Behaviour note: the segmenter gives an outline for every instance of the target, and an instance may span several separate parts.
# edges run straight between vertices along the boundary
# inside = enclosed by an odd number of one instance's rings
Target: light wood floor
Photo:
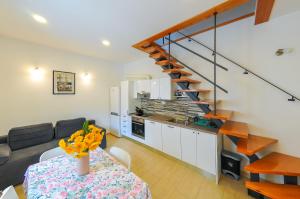
[[[230,178],[223,176],[219,185],[216,185],[213,177],[202,173],[196,168],[156,151],[142,145],[126,138],[117,138],[108,134],[108,145],[107,150],[114,145],[124,149],[129,152],[132,158],[132,171],[149,184],[153,199],[250,199],[244,186],[243,180],[239,181],[236,181]],[[20,199],[25,199],[22,186],[20,185],[15,187]]]

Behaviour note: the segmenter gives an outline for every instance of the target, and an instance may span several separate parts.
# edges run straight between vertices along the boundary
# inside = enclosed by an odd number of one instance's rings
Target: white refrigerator
[[[110,113],[110,130],[112,134],[118,137],[121,137],[120,126],[120,88],[118,87],[111,87],[110,90]]]

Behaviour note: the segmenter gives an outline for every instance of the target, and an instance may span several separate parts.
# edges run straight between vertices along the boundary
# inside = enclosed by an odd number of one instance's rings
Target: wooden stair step
[[[169,60],[163,60],[161,61],[157,61],[156,64],[161,66],[165,66],[169,65],[169,63],[175,68],[177,69],[181,69],[185,67],[177,63],[173,60],[173,62],[171,59],[170,63]]]
[[[185,77],[183,77],[179,79],[172,79],[172,82],[175,83],[185,82],[192,83],[201,83],[201,81],[192,79]]]
[[[174,73],[172,74],[176,73],[180,73],[181,75],[190,76],[193,74],[186,71],[178,69],[167,69],[162,71],[165,73]]]
[[[233,121],[227,120],[222,126],[219,130],[219,132],[226,135],[233,136],[239,138],[248,138],[249,131],[248,126],[246,123]]]
[[[144,48],[144,51],[148,53],[161,52],[162,50],[160,47],[156,46],[149,46],[151,47]]]
[[[158,59],[163,58],[168,59],[168,54],[163,52],[159,52],[151,54],[148,56],[154,59]]]
[[[151,42],[145,42],[142,44],[141,45],[142,48],[147,48],[153,45],[152,44]]]
[[[230,119],[233,113],[232,111],[226,110],[218,110],[217,109],[216,114],[215,116],[214,111],[208,113],[203,116],[208,119],[213,119],[228,120]]]
[[[197,104],[210,105],[214,105],[214,101],[212,100],[202,100],[198,101],[192,101],[192,104]],[[221,100],[217,100],[216,102],[217,104],[221,102]]]
[[[172,60],[171,61],[167,60],[163,60],[161,61],[157,61],[156,64],[159,65],[164,66],[170,64],[168,63],[172,64],[175,64],[176,62]]]
[[[277,184],[265,182],[254,182],[246,181],[245,185],[246,185],[247,188],[259,193],[263,195],[272,199],[299,199],[300,197],[300,186],[295,185]]]
[[[277,143],[279,141],[275,139],[274,139],[250,134],[247,139],[240,139],[237,144],[237,150],[238,152],[249,156],[253,155],[258,152],[268,147],[273,144]]]
[[[250,164],[245,167],[245,170],[250,172],[253,173],[270,174],[279,175],[296,176],[300,176],[300,158],[291,156],[284,154],[276,152],[272,152],[272,153]]]
[[[188,90],[177,90],[177,92],[192,92],[207,93],[211,91],[212,90],[204,89],[192,89]]]

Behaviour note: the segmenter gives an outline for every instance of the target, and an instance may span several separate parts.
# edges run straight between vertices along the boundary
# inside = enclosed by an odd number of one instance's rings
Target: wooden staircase
[[[294,177],[300,176],[300,159],[298,158],[274,152],[260,159],[258,158],[257,153],[264,150],[278,142],[276,139],[259,136],[250,134],[247,123],[235,121],[231,120],[233,115],[233,111],[216,109],[216,113],[208,107],[214,103],[212,100],[200,100],[199,93],[204,94],[211,91],[207,89],[190,89],[189,84],[198,84],[202,82],[191,78],[192,73],[183,70],[185,67],[177,63],[176,59],[168,54],[163,48],[154,43],[150,43],[141,45],[137,48],[149,54],[149,57],[155,59],[155,63],[163,68],[162,72],[170,74],[173,83],[177,83],[180,88],[177,92],[184,92],[193,100],[192,103],[197,104],[205,113],[204,117],[211,120],[218,121],[222,124],[219,129],[219,133],[226,135],[236,144],[238,152],[247,156],[251,163],[244,168],[251,173],[251,181],[246,182],[245,186],[250,190],[254,191],[254,196],[257,198],[263,198],[263,196],[276,199],[300,199],[300,187]],[[283,175],[285,179],[286,184],[276,184],[264,182],[259,182],[259,174],[270,174]]]

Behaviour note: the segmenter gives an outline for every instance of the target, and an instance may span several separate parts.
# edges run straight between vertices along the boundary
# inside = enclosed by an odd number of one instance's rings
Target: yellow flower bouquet
[[[88,155],[89,151],[93,151],[94,150],[101,144],[103,137],[103,133],[104,133],[102,129],[97,127],[93,125],[88,125],[88,124],[87,120],[83,125],[82,129],[77,131],[70,136],[67,140],[62,139],[59,141],[59,145],[66,153],[71,155],[75,157],[76,158],[81,158]]]

